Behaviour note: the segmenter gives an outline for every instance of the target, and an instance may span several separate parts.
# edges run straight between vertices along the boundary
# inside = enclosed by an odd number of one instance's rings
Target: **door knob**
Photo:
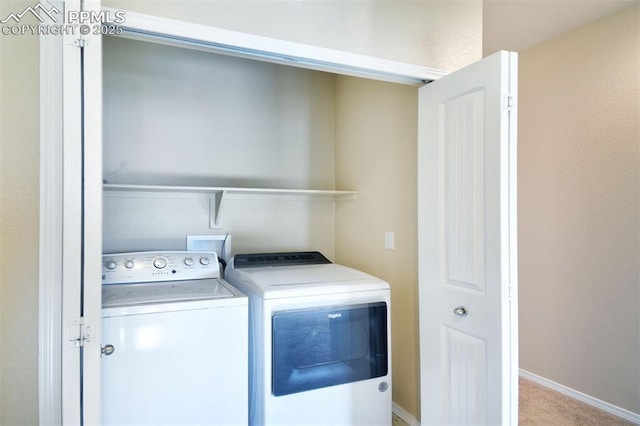
[[[464,317],[468,315],[467,309],[463,306],[457,306],[453,311],[454,314],[458,316]]]
[[[114,346],[110,344],[108,344],[101,348],[101,351],[102,355],[108,356],[112,354],[115,350]]]

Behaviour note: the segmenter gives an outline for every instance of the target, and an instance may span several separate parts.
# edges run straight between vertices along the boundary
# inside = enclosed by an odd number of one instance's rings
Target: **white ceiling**
[[[483,6],[483,56],[501,50],[520,51],[590,22],[594,21],[634,4],[639,4],[640,0],[485,0]]]

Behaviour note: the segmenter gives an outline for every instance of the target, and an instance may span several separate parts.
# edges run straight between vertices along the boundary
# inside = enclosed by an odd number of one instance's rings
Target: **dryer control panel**
[[[216,253],[211,252],[174,251],[168,252],[162,251],[150,251],[148,252],[140,252],[105,254],[102,258],[102,284],[109,284],[135,283],[148,282],[190,280],[199,279],[220,278],[220,267]]]

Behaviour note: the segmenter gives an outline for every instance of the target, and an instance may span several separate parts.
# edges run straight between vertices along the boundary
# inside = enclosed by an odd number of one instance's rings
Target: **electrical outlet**
[[[385,232],[384,237],[384,245],[385,249],[393,250],[395,249],[394,232]]]

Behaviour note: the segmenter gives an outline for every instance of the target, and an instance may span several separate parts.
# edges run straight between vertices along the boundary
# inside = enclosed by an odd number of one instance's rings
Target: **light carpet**
[[[526,426],[551,425],[558,426],[573,426],[604,425],[611,426],[634,425],[632,423],[556,391],[521,377],[519,381],[520,392],[519,411],[519,426]]]
[[[519,426],[625,426],[634,424],[580,401],[521,377],[519,381]],[[408,424],[394,414],[393,419],[393,426],[403,426]]]

